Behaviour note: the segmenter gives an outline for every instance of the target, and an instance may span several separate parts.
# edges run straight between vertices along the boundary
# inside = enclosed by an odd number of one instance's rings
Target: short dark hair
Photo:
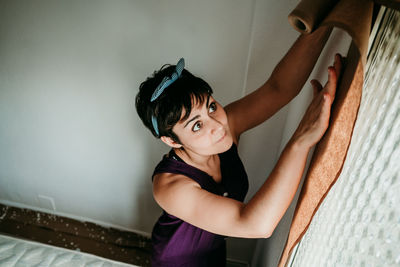
[[[183,69],[181,76],[164,90],[164,91],[155,101],[151,102],[150,98],[157,87],[165,77],[170,77],[175,70],[176,65],[163,65],[159,71],[154,71],[153,76],[149,77],[140,85],[135,104],[137,112],[142,121],[155,137],[167,136],[172,138],[176,142],[180,143],[178,136],[172,130],[173,126],[181,119],[182,110],[186,110],[183,119],[187,119],[190,114],[192,107],[192,103],[202,104],[207,96],[212,94],[213,92],[209,84],[202,79],[194,75],[185,69]],[[155,131],[152,124],[152,115],[156,118],[158,126],[159,136]]]

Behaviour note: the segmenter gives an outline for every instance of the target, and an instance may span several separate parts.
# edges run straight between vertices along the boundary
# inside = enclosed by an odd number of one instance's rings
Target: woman
[[[341,68],[341,56],[336,54],[333,66],[328,68],[328,81],[324,88],[318,81],[313,80],[314,97],[297,129],[283,151],[278,162],[266,181],[248,203],[243,203],[248,187],[247,175],[236,151],[240,135],[268,119],[298,94],[308,77],[329,35],[330,29],[325,28],[306,36],[300,36],[277,66],[265,84],[252,93],[224,107],[219,104],[212,96],[212,89],[205,81],[194,76],[184,68],[184,59],[180,60],[177,65],[163,67],[151,77],[141,84],[136,100],[136,106],[139,116],[151,133],[172,148],[157,166],[153,174],[153,193],[156,201],[164,211],[154,227],[152,234],[153,249],[152,266],[225,266],[226,257],[225,236],[252,238],[266,238],[270,236],[293,199],[303,173],[309,149],[321,139],[329,124],[330,108],[335,95],[337,81]]]

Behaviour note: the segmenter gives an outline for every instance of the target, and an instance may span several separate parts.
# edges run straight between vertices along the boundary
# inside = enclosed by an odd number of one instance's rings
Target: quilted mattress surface
[[[47,245],[35,242],[24,240],[2,235],[0,235],[0,267],[23,267],[32,266],[43,267],[47,266],[68,267],[131,267],[136,265],[132,265],[114,261],[93,255],[81,252]]]

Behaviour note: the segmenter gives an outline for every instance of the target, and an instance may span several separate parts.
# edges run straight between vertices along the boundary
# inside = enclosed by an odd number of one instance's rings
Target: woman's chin
[[[216,145],[221,148],[222,151],[218,152],[221,153],[225,152],[230,149],[233,143],[233,138],[229,135],[225,135]]]

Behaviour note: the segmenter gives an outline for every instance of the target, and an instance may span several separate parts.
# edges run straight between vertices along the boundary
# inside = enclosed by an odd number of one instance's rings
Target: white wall
[[[150,176],[155,165],[160,159],[166,147],[152,137],[142,125],[134,108],[134,99],[141,81],[166,62],[175,63],[182,56],[186,58],[187,67],[195,73],[205,77],[215,89],[217,97],[226,103],[241,95],[248,47],[252,8],[251,2],[229,0],[216,3],[212,1],[198,3],[194,1],[112,1],[99,1],[91,5],[88,1],[42,1],[33,3],[29,1],[9,1],[3,2],[0,26],[1,45],[0,50],[1,110],[0,189],[1,199],[38,206],[38,194],[54,197],[57,211],[78,215],[149,232],[159,211],[152,199]]]
[[[185,57],[188,69],[205,78],[216,91],[215,95],[224,105],[242,95],[249,45],[253,8],[253,2],[236,0],[212,1],[66,1],[12,1],[0,1],[0,199],[2,203],[19,206],[45,209],[52,208],[49,202],[37,196],[42,195],[53,198],[57,213],[84,220],[90,220],[123,228],[150,233],[154,223],[161,211],[152,198],[151,185],[151,173],[167,148],[154,138],[142,125],[134,108],[134,100],[140,82],[165,63],[175,63],[181,57]],[[249,257],[250,252],[233,258]]]
[[[0,4],[0,203],[29,207],[127,229],[149,233],[161,211],[153,200],[151,190],[151,174],[155,165],[168,148],[153,138],[141,123],[134,108],[134,100],[139,85],[146,77],[166,63],[175,64],[180,57],[184,57],[189,70],[207,80],[214,89],[216,98],[226,104],[257,88],[266,80],[274,67],[298,35],[288,24],[287,16],[298,0],[261,0],[245,1],[241,0],[199,1],[189,0],[149,1],[24,1],[2,0]],[[243,135],[239,149],[250,178],[250,189],[247,200],[253,195],[265,179],[275,163],[280,150],[288,109],[286,108],[262,126]],[[228,246],[228,257],[249,262],[252,258],[256,240],[230,239]],[[47,200],[39,195],[54,199],[55,211]]]

